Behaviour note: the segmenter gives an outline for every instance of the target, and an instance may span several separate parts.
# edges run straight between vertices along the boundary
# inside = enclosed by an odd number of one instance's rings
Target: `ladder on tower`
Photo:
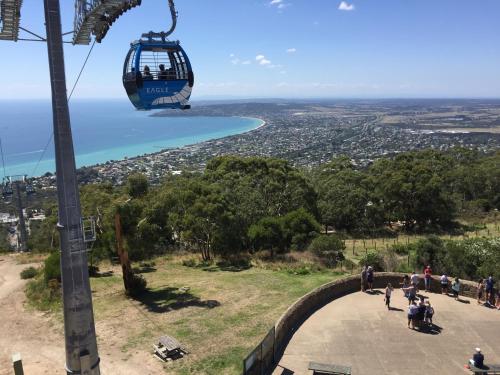
[[[75,0],[75,12],[74,27],[73,44],[88,45],[91,40],[91,35],[95,36],[96,41],[100,43],[115,20],[125,12],[137,6],[141,5],[141,0]]]
[[[22,4],[22,0],[0,0],[0,40],[8,40],[17,41],[19,34],[20,11]]]

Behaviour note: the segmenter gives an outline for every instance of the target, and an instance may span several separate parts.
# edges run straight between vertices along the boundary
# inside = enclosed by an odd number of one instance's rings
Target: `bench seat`
[[[315,362],[310,362],[308,369],[313,371],[313,375],[351,375],[351,367],[339,365],[329,364],[323,364]]]
[[[500,374],[500,364],[497,364],[493,365],[485,365],[481,368],[473,367],[475,366],[470,366],[470,370],[473,374],[480,375],[499,374]]]

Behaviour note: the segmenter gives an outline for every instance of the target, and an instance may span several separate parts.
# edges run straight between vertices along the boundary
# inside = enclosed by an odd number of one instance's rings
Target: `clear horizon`
[[[500,32],[497,18],[500,13],[500,1],[486,0],[476,3],[464,0],[410,0],[403,2],[399,0],[354,0],[343,2],[336,0],[315,0],[314,5],[304,0],[263,0],[255,2],[239,2],[220,0],[216,5],[202,0],[176,1],[180,23],[172,39],[179,39],[190,57],[195,73],[193,100],[224,100],[264,98],[295,99],[440,99],[493,99],[500,98]],[[126,13],[114,23],[103,43],[96,45],[74,95],[75,99],[126,98],[121,81],[122,64],[130,42],[146,31],[166,29],[170,22],[166,1],[160,3],[143,1],[143,5]],[[21,99],[28,100],[49,98],[50,92],[45,43],[14,42],[0,41],[0,54],[9,58],[2,61],[0,99]],[[65,50],[68,92],[72,86],[90,47],[66,45]],[[21,12],[21,26],[44,35],[42,3],[25,2]],[[72,30],[73,2],[62,2],[63,31]]]

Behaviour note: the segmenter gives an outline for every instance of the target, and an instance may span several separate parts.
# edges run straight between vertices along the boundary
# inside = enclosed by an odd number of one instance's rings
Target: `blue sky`
[[[225,98],[290,97],[376,98],[385,97],[500,97],[500,0],[351,0],[346,2],[329,0],[176,0],[180,22],[172,38],[179,39],[189,55],[195,72],[193,99]],[[170,23],[167,0],[143,0],[143,5],[124,14],[112,27],[103,43],[97,44],[75,93],[74,98],[125,98],[121,81],[122,64],[130,42],[146,31],[167,29]],[[1,81],[0,99],[49,98],[50,93],[46,51],[44,43],[14,42],[0,41]],[[44,35],[43,1],[26,0],[22,10],[22,26]],[[65,50],[68,90],[72,85],[90,47],[68,45]],[[72,30],[73,0],[62,0],[63,30]]]

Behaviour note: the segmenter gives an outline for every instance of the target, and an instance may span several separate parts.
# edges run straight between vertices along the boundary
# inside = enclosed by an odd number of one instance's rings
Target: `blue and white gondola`
[[[177,109],[190,109],[189,101],[194,83],[194,74],[188,57],[178,41],[168,41],[163,37],[159,38],[154,34],[144,34],[147,38],[133,42],[125,60],[123,71],[123,85],[132,104],[139,110],[162,109],[166,108]]]

